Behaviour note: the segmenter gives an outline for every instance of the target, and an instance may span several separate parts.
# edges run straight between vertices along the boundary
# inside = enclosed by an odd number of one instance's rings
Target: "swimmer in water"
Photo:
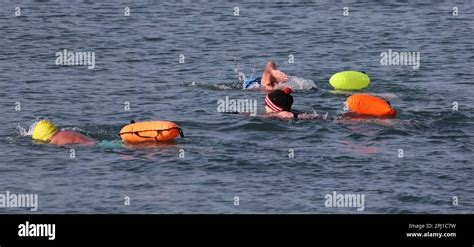
[[[277,69],[275,62],[269,61],[267,64],[261,77],[252,77],[248,79],[243,82],[243,88],[246,89],[260,88],[268,91],[272,90],[281,82],[288,82],[288,76],[283,72]]]
[[[361,115],[354,113],[349,113],[333,116],[328,116],[328,114],[323,115],[319,115],[315,112],[311,113],[297,111],[292,109],[293,99],[291,95],[291,88],[286,87],[282,90],[275,90],[268,94],[265,99],[265,107],[267,114],[259,115],[259,117],[268,118],[277,118],[285,120],[326,120],[335,121],[339,123],[352,123],[356,121],[381,125],[388,126],[401,126],[422,128],[422,125],[406,120],[400,120],[386,117]]]
[[[73,131],[67,131],[59,130],[52,122],[45,120],[40,120],[34,128],[32,137],[34,140],[38,140],[57,145],[76,144],[95,144],[94,140],[77,132]]]
[[[292,90],[288,87],[286,87],[282,90],[278,89],[273,91],[266,96],[265,101],[265,107],[267,114],[260,116],[265,117],[273,117],[283,119],[314,119],[318,117],[314,114],[301,112],[296,111],[291,108],[293,103],[293,98],[291,94]]]

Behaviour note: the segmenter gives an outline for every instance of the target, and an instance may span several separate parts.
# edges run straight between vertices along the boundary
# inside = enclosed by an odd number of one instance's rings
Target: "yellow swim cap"
[[[40,120],[42,121],[38,122],[33,131],[33,133],[32,138],[37,140],[48,141],[50,137],[54,135],[58,130],[54,125],[54,124],[46,120]]]

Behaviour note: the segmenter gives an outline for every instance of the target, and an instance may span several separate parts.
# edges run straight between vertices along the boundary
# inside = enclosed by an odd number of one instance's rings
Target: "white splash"
[[[246,73],[244,73],[240,71],[237,70],[239,69],[235,69],[233,70],[237,73],[238,77],[240,83],[243,83],[247,78],[245,74]]]
[[[37,124],[42,120],[48,120],[47,118],[43,117],[37,117],[34,121],[27,129],[19,124],[21,123],[18,123],[16,128],[20,131],[19,132],[20,136],[31,136],[33,135],[33,131]]]
[[[288,82],[284,83],[280,83],[277,87],[279,89],[286,87],[290,87],[294,90],[308,90],[317,88],[317,87],[313,81],[309,79],[305,79],[300,77],[293,76],[289,76],[288,78]]]

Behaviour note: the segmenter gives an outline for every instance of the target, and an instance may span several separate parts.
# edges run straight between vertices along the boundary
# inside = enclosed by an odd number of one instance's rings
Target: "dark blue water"
[[[474,211],[473,153],[474,145],[473,73],[474,63],[474,9],[472,1],[423,3],[355,1],[235,1],[231,2],[117,1],[23,1],[17,4],[5,0],[0,11],[0,156],[0,193],[38,193],[40,213],[470,213]],[[314,81],[318,89],[294,91],[294,108],[337,116],[342,113],[345,96],[330,93],[329,77],[338,71],[363,70],[370,75],[372,83],[364,92],[395,95],[389,101],[399,112],[397,119],[380,121],[323,120],[309,121],[284,121],[217,113],[217,101],[226,97],[237,99],[258,99],[259,112],[263,113],[264,93],[257,91],[242,91],[237,74],[260,75],[266,62],[271,59],[289,75]],[[183,128],[186,138],[152,147],[136,147],[122,146],[117,132],[131,120],[173,120]],[[100,141],[103,145],[58,147],[33,143],[30,137],[21,135],[21,128],[27,128],[38,117],[47,117],[62,128],[75,129]],[[325,195],[333,192],[365,194],[365,211],[359,212],[352,208],[325,208]],[[416,71],[409,66],[380,66],[380,54],[389,50],[420,52],[421,67]],[[55,53],[63,50],[96,52],[95,69],[90,70],[83,66],[57,66]],[[28,209],[0,208],[0,213],[29,213]],[[459,7],[459,16],[452,16],[453,6]],[[15,17],[16,6],[21,7],[21,17]],[[131,16],[124,16],[124,9],[131,7]],[[126,102],[130,102],[130,112],[123,109]],[[343,9],[349,7],[349,16],[343,16]],[[124,197],[130,197],[130,205],[124,205]],[[239,206],[234,205],[234,196],[239,196]],[[181,53],[185,58],[185,63],[178,63]],[[289,55],[294,55],[294,63],[288,63]],[[459,110],[453,111],[453,102],[457,102]],[[239,16],[234,15],[234,7],[239,7]],[[398,157],[398,149],[403,149],[403,158]],[[294,158],[289,157],[289,149],[294,150]],[[453,197],[458,197],[458,205],[453,205]],[[179,158],[180,150],[184,151],[185,157]],[[70,158],[71,148],[76,158]]]

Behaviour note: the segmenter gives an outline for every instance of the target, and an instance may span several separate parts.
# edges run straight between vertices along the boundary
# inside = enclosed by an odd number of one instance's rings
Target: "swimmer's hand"
[[[288,80],[288,76],[283,72],[279,70],[272,70],[271,72],[272,76],[276,78],[276,79],[280,81],[287,82]]]

